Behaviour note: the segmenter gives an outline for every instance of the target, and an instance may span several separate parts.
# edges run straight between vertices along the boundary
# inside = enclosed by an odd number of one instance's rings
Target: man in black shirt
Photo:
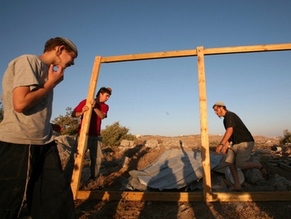
[[[251,153],[254,147],[254,140],[251,134],[240,118],[234,113],[228,110],[223,102],[216,102],[213,107],[215,114],[219,117],[224,117],[223,123],[226,131],[220,143],[216,148],[216,153],[221,154],[219,153],[226,154],[226,163],[228,164],[229,168],[234,180],[234,191],[241,191],[241,186],[238,175],[237,168],[244,169],[250,169],[255,168],[260,170],[266,179],[268,173],[266,168],[260,163],[251,161]],[[228,146],[231,145],[231,147]]]

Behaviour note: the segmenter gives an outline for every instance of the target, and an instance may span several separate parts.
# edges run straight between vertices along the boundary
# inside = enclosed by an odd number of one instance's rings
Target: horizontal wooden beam
[[[155,52],[151,53],[135,54],[126,55],[114,56],[102,57],[101,62],[104,63],[116,62],[131,61],[143,60],[154,59],[172,58],[183,57],[192,56],[196,56],[197,54],[196,49],[192,50],[185,50],[175,51]]]
[[[291,45],[290,43],[288,44],[273,44],[263,45],[243,46],[230,47],[216,48],[205,48],[204,51],[204,55],[216,55],[223,54],[240,53],[244,53],[263,52],[278,51],[291,50]]]
[[[201,202],[204,201],[202,192],[147,192],[125,191],[103,191],[98,190],[94,191],[79,191],[77,195],[77,199],[86,200],[86,199],[95,200],[105,200],[109,201],[116,200],[139,201],[163,201],[180,202],[197,201]],[[273,191],[271,192],[214,192],[206,194],[206,202],[236,202],[259,201],[291,201],[291,191],[276,191],[278,192]]]
[[[215,192],[208,194],[207,195],[206,200],[207,198],[206,202],[237,202],[258,201],[291,201],[291,192],[289,191],[273,191],[267,192],[263,191],[259,192],[255,191],[257,192],[231,192],[225,193],[219,192]]]
[[[101,57],[101,63],[123,62],[126,61],[148,60],[152,59],[175,58],[182,57],[197,56],[197,52],[196,48],[191,50],[182,50],[174,51],[156,52],[150,53],[134,54],[114,56]],[[291,43],[287,43],[285,44],[270,44],[262,45],[240,46],[229,47],[213,48],[204,48],[203,52],[205,56],[206,55],[217,55],[221,54],[242,53],[265,52],[291,50]]]
[[[121,199],[131,201],[182,201],[193,201],[191,200],[199,201],[203,201],[203,193],[201,192],[195,192],[191,193],[183,192],[146,192],[124,191],[102,191],[99,190],[95,191],[79,191],[77,195],[77,199],[89,199],[106,200],[110,201],[111,200],[119,200]]]

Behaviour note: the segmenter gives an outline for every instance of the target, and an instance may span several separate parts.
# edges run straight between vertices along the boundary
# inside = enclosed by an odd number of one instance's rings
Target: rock
[[[147,140],[145,144],[145,147],[152,148],[154,148],[158,146],[158,140],[154,139],[149,139],[151,140]]]
[[[129,148],[134,146],[134,141],[128,140],[122,140],[120,144],[120,146],[126,147],[130,147]]]
[[[248,169],[247,171],[246,169],[244,176],[245,174],[246,181],[253,184],[258,184],[265,180],[262,175],[261,171],[260,171],[257,169]]]

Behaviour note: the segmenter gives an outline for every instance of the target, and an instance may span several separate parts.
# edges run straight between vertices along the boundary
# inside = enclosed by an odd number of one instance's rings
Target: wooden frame
[[[208,137],[208,121],[207,106],[206,83],[204,57],[206,55],[230,54],[237,53],[244,53],[265,52],[291,50],[291,43],[288,44],[273,44],[263,45],[243,46],[216,48],[204,48],[201,46],[193,50],[188,50],[161,52],[115,56],[110,56],[106,57],[96,56],[93,67],[91,77],[87,99],[87,104],[90,110],[86,111],[84,115],[81,132],[78,143],[78,153],[75,160],[75,167],[73,172],[71,185],[73,193],[74,199],[89,199],[116,200],[123,199],[135,201],[140,200],[165,201],[203,201],[207,202],[252,201],[291,201],[291,192],[248,192],[236,193],[212,192],[211,187],[209,138]],[[200,115],[200,128],[202,151],[203,183],[204,188],[202,193],[190,192],[139,192],[96,191],[79,191],[79,187],[82,169],[82,162],[84,155],[88,138],[88,134],[90,119],[92,113],[92,109],[88,101],[94,98],[101,63],[107,63],[131,61],[155,59],[173,58],[182,57],[188,57],[190,56],[197,56],[198,68],[199,97]]]

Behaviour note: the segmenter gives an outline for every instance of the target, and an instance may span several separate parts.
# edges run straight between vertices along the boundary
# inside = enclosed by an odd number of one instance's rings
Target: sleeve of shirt
[[[104,112],[105,117],[107,117],[107,114],[109,110],[109,106],[107,104],[103,103],[104,104],[100,104],[100,110],[103,114]]]
[[[12,63],[10,63],[14,65],[15,80],[14,81],[13,88],[14,88],[22,86],[29,86],[31,91],[37,88],[42,82],[43,84],[46,77],[46,74],[43,79],[41,75],[37,75],[41,73],[39,68],[41,67],[37,66],[37,62],[33,59],[33,57],[23,55],[18,58]]]
[[[86,99],[85,99],[81,101],[74,109],[75,112],[82,112],[82,110],[86,103]]]
[[[235,127],[235,123],[234,114],[230,112],[228,112],[225,117],[224,119],[224,123],[225,129],[229,128],[230,127]]]

